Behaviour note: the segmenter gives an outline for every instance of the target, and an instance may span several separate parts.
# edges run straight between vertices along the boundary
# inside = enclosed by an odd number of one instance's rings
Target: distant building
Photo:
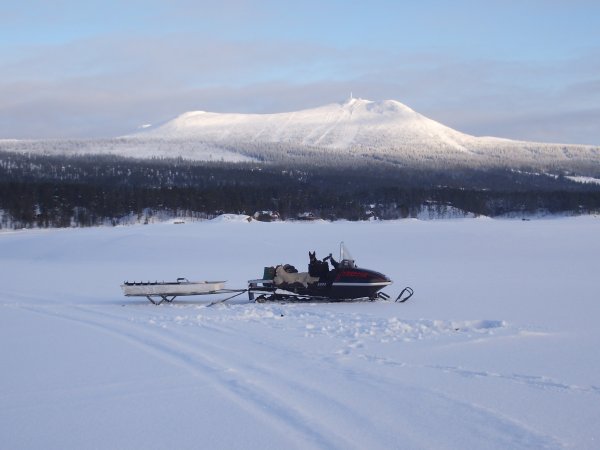
[[[258,221],[269,222],[282,220],[278,212],[274,211],[258,211],[253,214],[253,219],[254,219]]]
[[[318,220],[319,218],[311,212],[305,212],[303,213],[302,213],[297,216],[297,220],[301,220],[308,221]]]

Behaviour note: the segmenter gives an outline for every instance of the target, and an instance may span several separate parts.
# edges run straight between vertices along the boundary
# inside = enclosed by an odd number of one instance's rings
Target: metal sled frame
[[[168,295],[158,295],[153,297],[160,297],[160,300],[156,300],[152,297],[154,296],[147,295],[146,297],[151,303],[155,305],[159,305],[163,303],[164,302],[171,303],[178,296],[174,295],[170,296],[171,297],[170,299]]]

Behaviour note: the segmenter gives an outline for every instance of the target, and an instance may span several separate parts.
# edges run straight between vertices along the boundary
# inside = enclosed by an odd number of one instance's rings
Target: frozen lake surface
[[[105,228],[0,232],[0,359],[0,447],[8,449],[193,449],[197,448],[248,449],[483,449],[600,449],[600,294],[600,217],[525,221],[483,219],[357,223],[248,223],[238,220]],[[359,266],[381,271],[396,282],[385,291],[395,295],[407,284],[417,292],[408,303],[253,304],[244,295],[224,304],[205,307],[214,297],[189,297],[155,307],[142,298],[124,298],[118,286],[125,280],[225,280],[229,288],[245,287],[247,280],[262,277],[263,267],[287,262],[305,271],[310,249],[321,258],[336,250],[343,239]]]

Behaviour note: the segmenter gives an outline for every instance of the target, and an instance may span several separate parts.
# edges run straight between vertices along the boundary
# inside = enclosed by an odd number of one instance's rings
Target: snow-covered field
[[[228,221],[105,228],[0,233],[0,277],[2,284],[0,314],[0,447],[4,449],[307,449],[479,449],[600,448],[600,269],[600,217],[528,221],[472,219],[448,221],[407,221],[371,223],[251,223]],[[253,304],[242,298],[208,308],[209,298],[196,297],[154,307],[143,299],[123,298],[119,286],[122,280],[227,279],[227,287],[244,287],[246,280],[262,276],[263,266],[289,262],[303,269],[311,249],[320,257],[336,251],[339,240],[344,240],[360,266],[377,269],[394,279],[390,294],[410,284],[417,293],[408,303],[292,304]]]

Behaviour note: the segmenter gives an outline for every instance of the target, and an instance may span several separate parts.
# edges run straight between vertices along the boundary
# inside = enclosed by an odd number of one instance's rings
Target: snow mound
[[[263,304],[256,306],[246,304],[222,305],[212,309],[194,306],[185,308],[188,314],[178,314],[174,317],[159,315],[145,319],[149,324],[166,327],[169,322],[182,326],[201,326],[209,323],[254,322],[266,326],[289,331],[293,330],[307,338],[318,338],[325,337],[344,342],[369,340],[381,343],[410,342],[428,339],[473,339],[508,332],[515,334],[518,330],[512,329],[505,320],[443,320],[427,319],[411,320],[401,319],[395,316],[382,318],[368,314],[331,312],[323,312],[318,304],[295,305]],[[220,309],[225,314],[216,312]]]
[[[222,214],[211,220],[213,221],[210,221],[216,223],[233,222],[240,223],[247,222],[251,222],[252,218],[251,217],[246,215],[230,214]]]

